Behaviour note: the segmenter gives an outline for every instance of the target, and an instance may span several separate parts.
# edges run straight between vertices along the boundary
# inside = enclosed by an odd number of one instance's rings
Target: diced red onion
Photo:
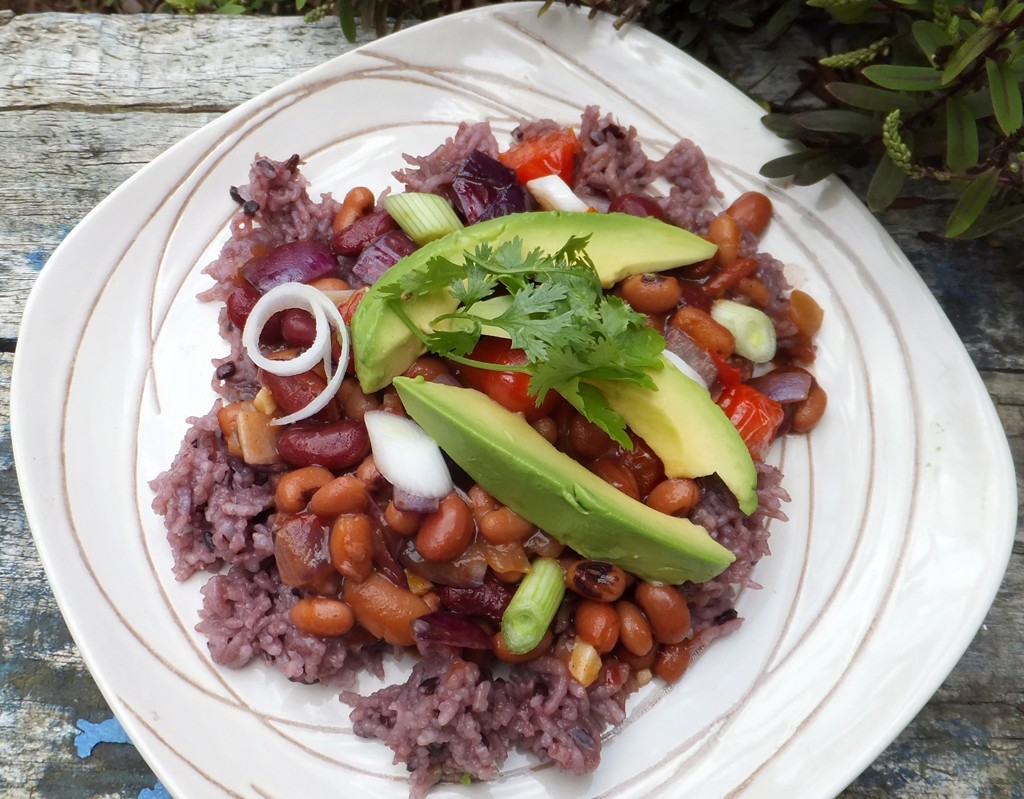
[[[402,230],[392,230],[374,241],[365,248],[357,259],[352,269],[352,273],[368,285],[375,283],[394,264],[417,249],[417,244]]]
[[[395,488],[412,495],[424,498],[442,498],[451,492],[453,485],[449,470],[439,447],[416,422],[408,418],[384,411],[369,411],[363,417],[370,438],[375,464],[380,472]]]
[[[690,337],[671,326],[667,326],[665,337],[666,349],[681,359],[695,372],[700,375],[702,384],[706,387],[712,385],[718,376],[718,369],[708,352],[693,341]]]
[[[795,368],[779,368],[760,376],[747,381],[750,386],[776,402],[783,404],[799,402],[805,400],[808,396],[813,383],[813,378],[806,370]]]
[[[488,565],[484,551],[474,542],[452,562],[426,562],[415,548],[414,539],[408,539],[406,547],[400,554],[399,559],[409,571],[437,585],[472,586],[481,584],[487,572]]]
[[[337,274],[338,270],[338,262],[334,255],[328,248],[313,241],[296,241],[283,244],[262,255],[251,259],[243,266],[241,271],[244,278],[257,289],[264,293],[279,285],[292,282],[307,283],[320,278]]]
[[[438,611],[424,615],[412,621],[412,628],[415,639],[420,642],[433,643],[476,649],[491,649],[490,637],[476,624],[464,615],[447,611]]]
[[[395,488],[392,499],[395,508],[401,511],[406,511],[420,513],[432,513],[438,509],[440,502],[439,497],[425,497],[411,493],[400,488]]]

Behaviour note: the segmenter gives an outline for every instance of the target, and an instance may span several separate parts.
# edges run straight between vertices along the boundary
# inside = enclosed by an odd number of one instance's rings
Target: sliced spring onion
[[[453,483],[447,466],[439,447],[415,421],[402,416],[384,411],[370,411],[363,416],[370,440],[371,448],[377,469],[394,487],[414,496],[425,498],[443,498],[452,491]]]
[[[252,309],[242,333],[242,342],[250,358],[257,367],[273,374],[286,377],[304,373],[322,362],[328,383],[324,390],[307,405],[294,413],[274,420],[273,425],[286,425],[309,417],[323,409],[337,393],[344,376],[350,353],[350,340],[346,324],[334,303],[320,291],[308,285],[299,283],[286,283],[274,287],[264,294]],[[261,353],[259,342],[263,328],[276,313],[293,308],[309,311],[315,320],[316,332],[312,345],[294,358],[283,360],[269,359]],[[332,350],[333,344],[332,327],[341,346],[341,350],[337,371],[332,368]]]
[[[762,310],[729,300],[721,299],[714,302],[711,309],[711,316],[732,333],[735,339],[735,349],[738,354],[755,363],[766,363],[774,358],[777,346],[775,327],[771,319]]]
[[[708,384],[704,377],[692,367],[682,358],[670,350],[666,349],[662,354],[671,364],[685,375],[706,389],[708,388]]]
[[[552,622],[564,596],[565,590],[564,577],[560,564],[552,558],[537,558],[532,564],[530,572],[523,577],[502,617],[501,631],[506,647],[514,654],[525,654],[537,647]]]
[[[526,187],[543,209],[549,211],[562,211],[585,212],[589,211],[590,207],[574,193],[569,185],[558,174],[552,174],[528,181]]]
[[[398,224],[417,244],[421,245],[463,228],[463,224],[447,201],[441,196],[428,193],[406,192],[387,196],[383,200],[384,207]]]

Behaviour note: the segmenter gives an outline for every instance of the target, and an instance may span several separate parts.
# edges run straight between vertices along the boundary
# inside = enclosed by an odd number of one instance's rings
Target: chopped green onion
[[[407,192],[386,196],[383,201],[384,207],[399,225],[417,244],[422,245],[463,228],[462,223],[448,202],[441,196],[428,193]]]
[[[721,299],[714,302],[711,309],[712,318],[730,331],[734,336],[736,353],[755,363],[766,363],[775,357],[777,345],[775,328],[771,319],[762,310],[729,300]]]
[[[514,654],[525,654],[538,646],[553,620],[565,593],[564,577],[560,564],[552,558],[539,558],[533,561],[530,572],[524,576],[502,617],[501,632],[507,649]]]

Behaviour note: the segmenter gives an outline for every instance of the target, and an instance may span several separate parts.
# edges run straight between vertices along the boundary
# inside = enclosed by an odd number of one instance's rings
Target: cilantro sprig
[[[582,414],[626,448],[632,448],[622,416],[612,409],[592,380],[626,380],[654,390],[648,370],[660,369],[664,339],[646,323],[646,318],[615,295],[606,295],[586,250],[588,237],[573,237],[553,255],[536,249],[523,253],[523,242],[517,238],[496,247],[481,243],[473,252],[466,252],[461,263],[442,257],[431,259],[423,270],[414,271],[382,290],[382,297],[430,352],[469,366],[504,371],[522,371],[530,374],[530,391],[541,403],[549,390],[558,392]],[[519,366],[497,365],[469,358],[486,325],[507,332],[513,347],[523,349],[528,363]],[[402,304],[447,289],[460,304],[453,312],[436,317],[425,333],[406,314]],[[474,312],[495,296],[507,296],[507,306],[496,315]]]

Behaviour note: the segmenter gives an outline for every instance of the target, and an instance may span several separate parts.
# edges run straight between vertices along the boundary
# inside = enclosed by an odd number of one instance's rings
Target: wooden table
[[[66,232],[109,192],[170,145],[242,101],[349,48],[332,22],[309,25],[297,19],[39,14],[16,17],[0,11],[0,367],[0,719],[0,795],[7,798],[166,797],[133,746],[105,744],[83,759],[75,750],[76,722],[104,723],[111,714],[77,654],[46,582],[22,510],[9,438],[9,386],[22,308],[38,272]],[[843,797],[1024,798],[1024,532],[1019,519],[1009,571],[985,623],[953,673],[909,727],[845,793]],[[1010,439],[1020,487],[1024,455],[1024,234],[1004,235],[998,244],[947,242],[925,231],[940,231],[947,204],[935,204],[913,212],[886,212],[881,220],[918,269],[950,317],[985,380]],[[738,53],[733,75],[740,86],[751,85],[767,70],[764,55]],[[796,70],[774,70],[771,80],[791,79]],[[772,87],[762,82],[757,90],[767,95]],[[78,740],[87,755],[89,737]]]

